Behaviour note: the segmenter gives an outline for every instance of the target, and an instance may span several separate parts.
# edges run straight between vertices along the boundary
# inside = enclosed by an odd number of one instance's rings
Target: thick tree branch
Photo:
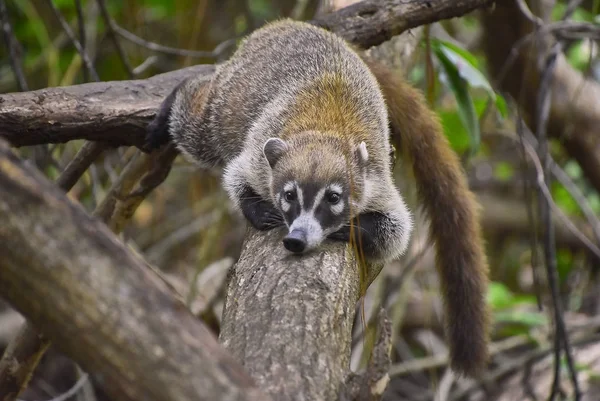
[[[348,368],[350,355],[351,335],[355,306],[359,296],[359,272],[351,252],[341,243],[331,243],[321,251],[299,257],[287,253],[281,243],[282,232],[274,230],[265,234],[250,229],[240,259],[234,267],[229,280],[220,340],[244,365],[257,381],[260,387],[279,400],[335,400]],[[372,270],[371,277],[377,274],[379,270]]]
[[[159,105],[170,90],[182,80],[197,74],[211,74],[215,67],[211,65],[199,65],[159,75],[143,80],[119,81],[84,84],[66,87],[49,88],[31,92],[0,95],[0,136],[6,139],[14,146],[23,146],[50,143],[62,143],[77,139],[84,139],[103,142],[116,146],[130,146],[143,147],[146,126],[154,116]]]
[[[321,26],[336,33],[355,45],[366,48],[380,44],[412,28],[446,19],[462,16],[474,10],[492,5],[495,0],[441,0],[435,1],[413,0],[364,0],[351,5],[313,21],[317,25]]]
[[[243,370],[219,344],[210,332],[174,295],[166,284],[136,256],[118,241],[104,225],[90,217],[82,208],[74,204],[57,188],[39,173],[18,159],[3,141],[0,145],[0,186],[11,195],[0,197],[0,252],[3,256],[0,261],[0,293],[53,341],[56,346],[90,372],[101,373],[107,390],[114,400],[264,400]]]

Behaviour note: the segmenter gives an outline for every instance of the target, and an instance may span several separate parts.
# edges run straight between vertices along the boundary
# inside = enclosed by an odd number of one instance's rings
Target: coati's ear
[[[364,141],[357,145],[354,149],[354,154],[356,159],[360,166],[362,166],[366,165],[369,156],[366,144]]]
[[[283,140],[279,138],[269,138],[265,143],[263,149],[263,153],[269,164],[272,169],[278,161],[285,153],[289,147],[287,143]]]

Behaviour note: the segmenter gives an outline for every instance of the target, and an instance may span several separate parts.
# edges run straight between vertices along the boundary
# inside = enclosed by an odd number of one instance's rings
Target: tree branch
[[[46,180],[41,174],[18,159],[2,141],[0,145],[0,186],[12,195],[0,197],[0,252],[3,256],[0,261],[0,293],[43,332],[59,349],[82,365],[87,371],[102,374],[106,389],[115,400],[264,400],[240,365],[223,349],[205,326],[193,316],[181,301],[176,298],[169,287],[126,247],[116,240],[107,227],[91,217],[80,207],[74,204],[52,183]]]
[[[491,6],[495,0],[441,0],[435,1],[413,0],[389,0],[384,2],[380,0],[364,0],[346,7],[334,13],[328,14],[313,21],[314,24],[325,28],[339,35],[348,41],[363,48],[368,48],[382,43],[412,28],[446,19],[462,16],[477,9]]]
[[[63,143],[77,139],[100,141],[113,146],[135,146],[139,148],[143,146],[146,126],[154,116],[159,105],[172,88],[183,79],[199,74],[211,74],[215,67],[211,65],[199,65],[159,75],[143,80],[119,81],[84,84],[66,87],[49,88],[30,92],[8,94],[0,96],[0,136],[8,140],[12,145],[17,147],[49,143]]]

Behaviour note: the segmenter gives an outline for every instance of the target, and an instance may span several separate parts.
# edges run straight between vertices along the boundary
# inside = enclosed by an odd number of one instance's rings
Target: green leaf
[[[446,81],[447,85],[453,93],[457,102],[459,115],[470,136],[471,142],[471,150],[473,154],[479,149],[480,143],[480,130],[479,123],[473,102],[469,92],[467,83],[460,75],[457,67],[447,55],[442,46],[433,46],[434,52],[440,63],[444,76],[440,77],[441,82]]]
[[[471,144],[470,137],[458,113],[458,109],[453,109],[449,110],[438,110],[437,112],[440,118],[444,132],[453,150],[460,154],[468,150]]]
[[[508,114],[507,112],[507,108],[506,101],[503,96],[497,93],[495,95],[495,105],[501,116],[501,117],[506,118]]]
[[[490,282],[488,288],[487,301],[493,309],[502,309],[508,307],[512,305],[513,295],[511,291],[503,284],[498,282]]]
[[[514,174],[514,169],[512,165],[510,163],[506,162],[500,162],[495,166],[494,171],[494,173],[495,177],[499,179],[499,180],[506,181],[510,180]]]
[[[580,165],[576,161],[570,160],[565,163],[564,169],[568,176],[572,178],[573,179],[579,179],[583,177],[583,173],[581,168]]]
[[[443,52],[446,57],[451,63],[455,65],[459,75],[472,87],[484,89],[490,98],[494,100],[496,107],[503,118],[507,115],[506,101],[503,97],[495,92],[484,74],[480,72],[480,66],[478,60],[473,54],[453,43],[437,39],[432,40],[432,47],[437,50]]]

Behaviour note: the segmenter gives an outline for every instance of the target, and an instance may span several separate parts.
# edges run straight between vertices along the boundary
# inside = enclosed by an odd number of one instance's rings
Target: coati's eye
[[[329,192],[331,193],[327,194],[327,200],[330,204],[334,205],[338,203],[339,202],[341,198],[339,194],[334,192]]]
[[[287,202],[292,202],[296,199],[296,195],[294,191],[287,191],[284,193],[284,197]]]

